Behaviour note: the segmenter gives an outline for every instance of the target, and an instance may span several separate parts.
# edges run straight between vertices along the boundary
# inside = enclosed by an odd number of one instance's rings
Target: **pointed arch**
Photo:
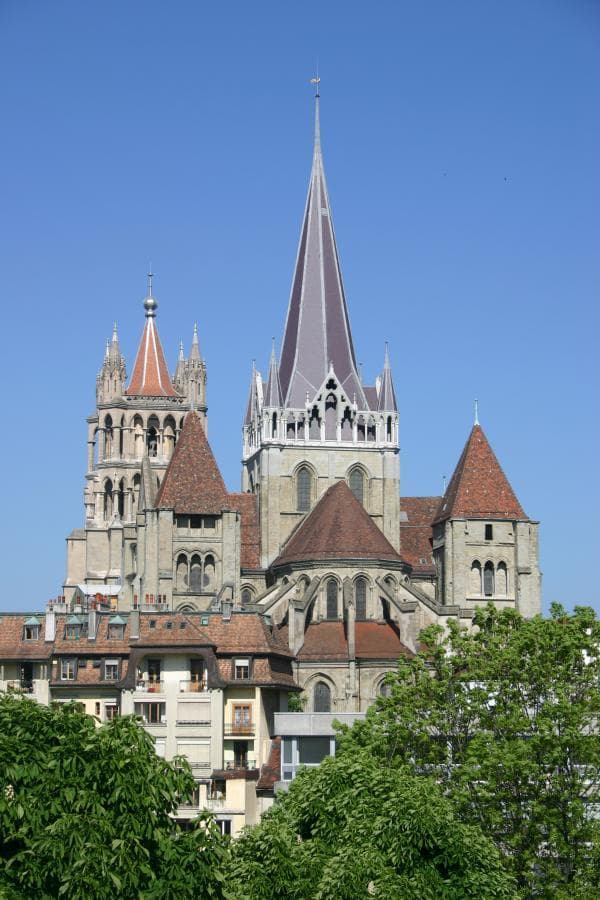
[[[176,566],[176,590],[179,592],[187,591],[189,586],[189,578],[188,561],[187,557],[183,552],[177,557]]]
[[[482,575],[481,564],[477,559],[472,562],[470,573],[470,593],[474,595],[481,595],[482,591]]]
[[[317,680],[313,689],[313,711],[327,713],[331,712],[331,690],[328,684],[323,680]]]
[[[312,506],[313,484],[313,474],[310,468],[306,464],[302,464],[296,471],[296,509],[300,512],[308,512]]]
[[[326,619],[337,619],[339,615],[339,586],[337,580],[331,576],[326,583]]]
[[[355,466],[350,469],[348,476],[348,486],[355,497],[363,506],[365,499],[365,473],[361,466]]]
[[[508,592],[508,570],[505,562],[502,561],[498,563],[496,570],[495,587],[495,593],[499,596],[507,596]]]
[[[491,561],[486,561],[484,568],[483,578],[484,592],[484,596],[489,597],[493,596],[495,592],[495,577],[494,566]]]
[[[356,620],[361,621],[367,619],[367,579],[363,576],[359,576],[355,581],[354,588],[355,612]]]
[[[202,589],[202,562],[201,558],[198,554],[194,554],[191,559],[190,563],[189,584],[189,589],[195,593],[199,593]]]

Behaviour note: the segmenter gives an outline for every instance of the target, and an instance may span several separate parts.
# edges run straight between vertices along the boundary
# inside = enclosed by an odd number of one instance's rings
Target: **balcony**
[[[256,761],[252,759],[245,758],[245,759],[232,760],[226,761],[224,767],[225,771],[248,770],[252,770],[257,768]]]
[[[147,693],[164,693],[164,683],[162,680],[148,679],[137,679],[135,688],[136,692]]]
[[[208,686],[206,680],[197,681],[187,679],[189,680],[183,680],[179,682],[179,691],[182,693],[201,693],[208,690]]]
[[[8,680],[6,683],[6,690],[10,692],[33,693],[34,686],[33,685],[33,680],[21,678],[19,679]]]
[[[224,723],[224,737],[241,736],[253,736],[255,733],[255,723],[247,721],[238,723],[236,722]]]

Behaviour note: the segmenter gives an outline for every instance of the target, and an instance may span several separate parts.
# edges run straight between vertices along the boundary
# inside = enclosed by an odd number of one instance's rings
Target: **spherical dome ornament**
[[[156,313],[158,306],[158,301],[152,296],[150,295],[145,298],[144,303],[144,307],[147,317],[154,317]]]

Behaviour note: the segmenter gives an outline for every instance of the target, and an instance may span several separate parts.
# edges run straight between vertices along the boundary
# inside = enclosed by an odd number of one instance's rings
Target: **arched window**
[[[143,423],[140,416],[136,415],[133,420],[134,442],[134,455],[136,459],[141,459],[143,455],[144,440],[143,429]]]
[[[314,690],[314,703],[313,701],[314,712],[331,712],[331,692],[329,687],[323,680],[316,683]]]
[[[120,518],[123,519],[125,511],[125,496],[126,492],[125,485],[125,480],[121,479],[118,486],[117,505],[118,513]]]
[[[188,587],[188,563],[185,554],[180,554],[177,560],[176,569],[176,587],[177,591],[186,591]]]
[[[366,428],[364,416],[360,415],[357,421],[357,440],[360,442],[364,442],[366,439]]]
[[[244,588],[241,592],[241,601],[242,605],[247,605],[251,603],[253,598],[252,591],[248,588]]]
[[[318,412],[318,408],[315,406],[312,410],[310,419],[309,424],[309,432],[308,436],[310,440],[320,440],[320,421]]]
[[[338,585],[336,580],[332,578],[328,580],[326,588],[326,615],[328,619],[336,619],[338,616]]]
[[[484,596],[493,596],[494,592],[494,567],[492,562],[489,561],[485,563],[484,570]]]
[[[311,501],[312,476],[310,471],[306,466],[302,466],[297,473],[297,510],[304,513],[310,509]]]
[[[335,440],[337,436],[337,399],[335,394],[331,393],[326,397],[325,406],[325,436],[327,440]]]
[[[124,443],[125,416],[122,416],[121,419],[119,433],[119,457],[123,459]]]
[[[158,429],[159,425],[158,420],[154,415],[148,420],[148,427],[146,437],[147,452],[149,457],[158,457]]]
[[[390,684],[384,679],[379,686],[379,695],[383,697],[387,697],[391,696],[392,688]]]
[[[211,590],[215,584],[215,561],[213,555],[207,555],[204,560],[203,587],[204,590]]]
[[[361,577],[356,580],[355,585],[355,612],[357,620],[366,620],[367,587],[366,579]]]
[[[470,593],[473,595],[481,595],[481,565],[477,559],[472,564],[470,574]]]
[[[140,487],[141,479],[140,475],[137,472],[133,477],[132,509],[132,515],[134,519],[138,512]]]
[[[297,422],[296,431],[296,436],[298,440],[304,440],[306,435],[305,434],[305,421],[303,417]]]
[[[352,441],[353,437],[352,416],[350,408],[345,407],[341,425],[341,439],[344,441]]]
[[[386,422],[386,440],[391,442],[392,438],[392,417],[388,415]]]
[[[349,481],[349,486],[351,491],[357,500],[363,505],[364,499],[364,473],[360,468],[356,467],[350,472]]]
[[[171,458],[175,445],[175,421],[170,415],[165,419],[163,435],[163,453],[166,458]]]
[[[112,456],[113,428],[112,416],[106,415],[104,423],[104,458],[109,460]]]
[[[278,434],[277,433],[277,413],[273,411],[272,418],[272,437],[274,440],[277,439]]]
[[[110,478],[106,480],[104,490],[104,518],[107,522],[112,518],[113,512],[113,484]]]
[[[502,596],[506,596],[508,592],[508,576],[506,564],[504,562],[500,562],[497,567],[496,572],[496,582],[495,586],[497,595]]]
[[[190,589],[194,592],[200,592],[202,588],[202,570],[201,559],[198,555],[194,555],[191,560],[190,573]]]

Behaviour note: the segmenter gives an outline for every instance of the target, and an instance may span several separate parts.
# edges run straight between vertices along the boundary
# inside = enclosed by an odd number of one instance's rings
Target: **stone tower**
[[[489,601],[500,607],[513,606],[527,617],[539,613],[541,580],[538,558],[538,523],[528,518],[501,467],[480,425],[476,421],[433,521],[433,552],[437,573],[437,596],[440,603],[468,609]]]
[[[156,324],[157,301],[153,295],[151,274],[149,275],[147,296],[144,301],[145,323],[130,381],[127,387],[125,361],[120,351],[116,324],[96,384],[96,412],[88,418],[88,449],[85,493],[85,528],[74,530],[67,540],[67,576],[64,595],[71,596],[75,585],[85,583],[121,585],[122,596],[131,602],[137,555],[136,518],[142,513],[143,498],[154,498],[175,447],[187,411],[194,407],[205,421],[206,413],[206,368],[200,356],[196,329],[189,360],[184,361],[182,380],[174,384],[170,377]]]
[[[317,93],[315,107],[315,135],[311,174],[279,364],[273,347],[266,388],[260,373],[253,369],[248,405],[243,430],[243,490],[258,494],[262,567],[271,565],[289,534],[325,491],[343,478],[394,548],[399,549],[399,459],[398,436],[399,419],[387,348],[382,375],[374,387],[363,386],[357,367],[322,158],[319,115],[319,97]]]

